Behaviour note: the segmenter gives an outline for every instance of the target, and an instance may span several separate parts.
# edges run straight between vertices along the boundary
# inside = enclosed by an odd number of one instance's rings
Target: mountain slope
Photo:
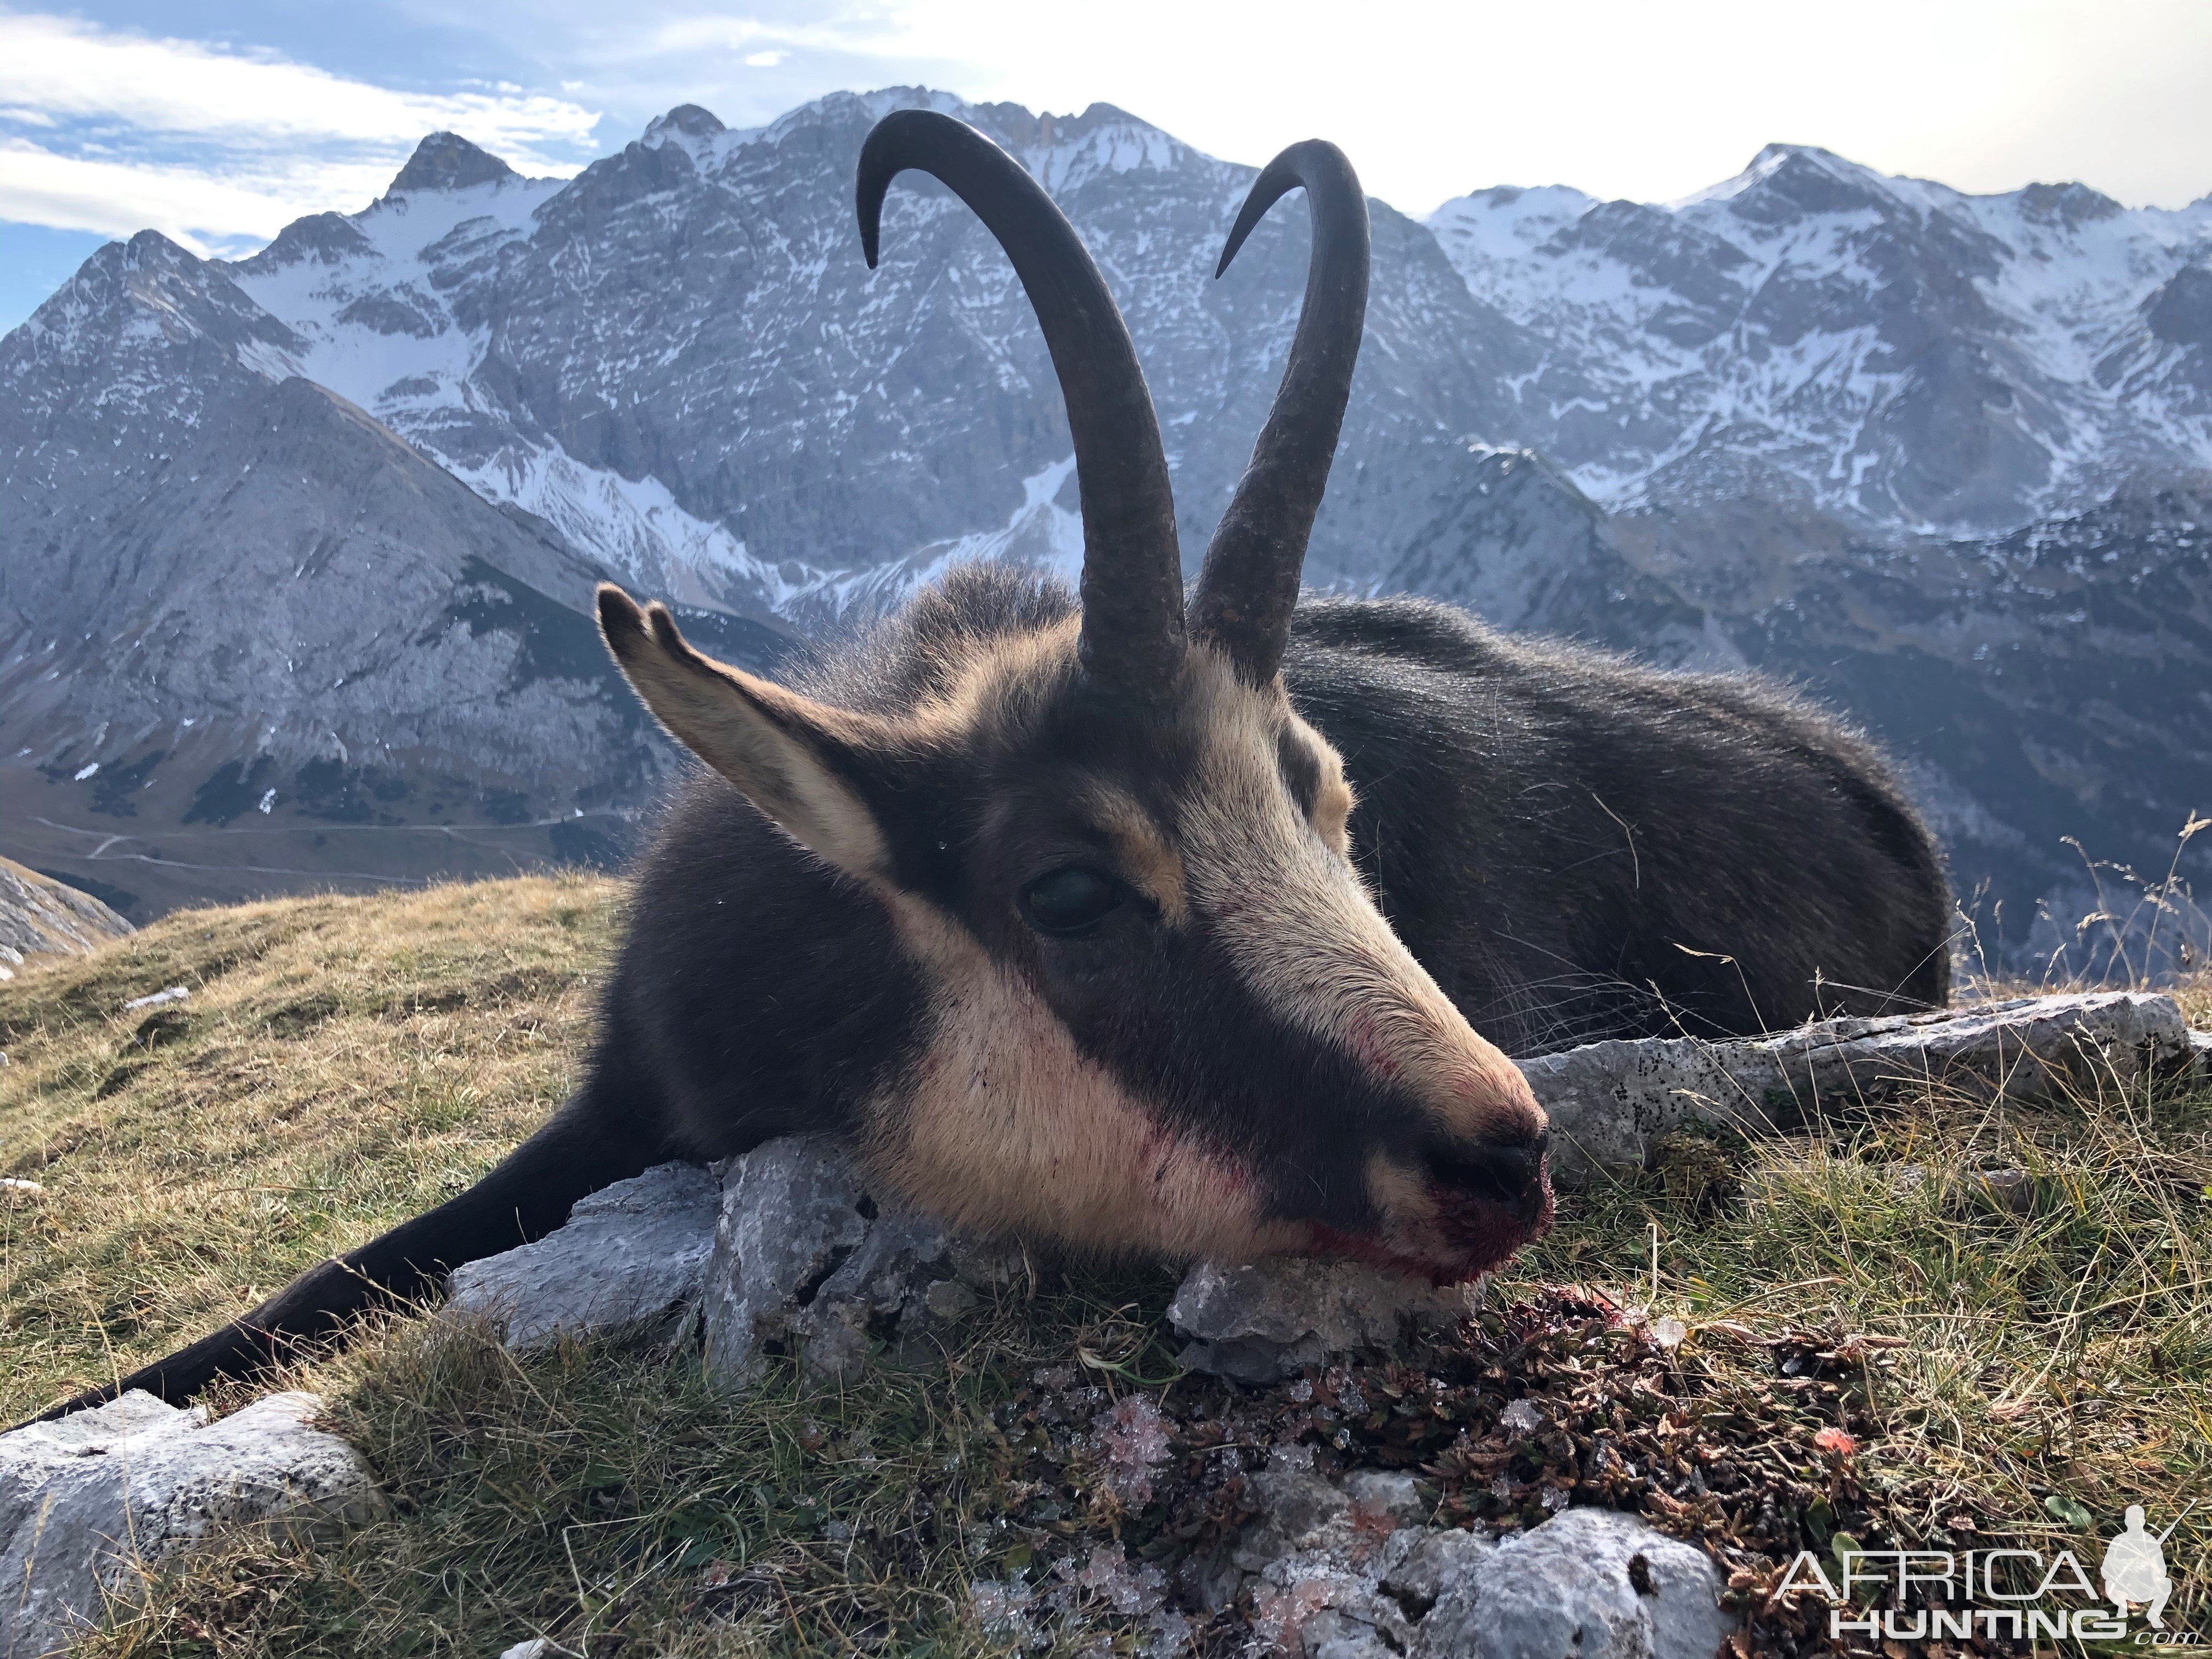
[[[821,616],[852,601],[851,579],[1011,525],[1048,479],[1058,505],[1073,503],[1069,442],[1042,337],[1002,253],[941,186],[911,173],[891,193],[878,270],[861,260],[849,202],[851,171],[867,129],[890,107],[928,102],[981,125],[1042,179],[1085,234],[1129,319],[1168,434],[1194,560],[1241,470],[1280,370],[1302,287],[1305,234],[1296,204],[1274,216],[1223,282],[1210,269],[1253,171],[1211,160],[1109,106],[1060,119],[912,90],[823,99],[759,131],[731,132],[696,107],[674,110],[638,141],[558,187],[498,173],[459,188],[391,194],[361,215],[303,221],[227,275],[302,345],[298,368],[370,410],[491,498],[525,506],[609,568],[710,603]],[[1376,298],[1345,450],[1355,480],[1316,538],[1317,574],[1372,570],[1378,514],[1399,479],[1462,432],[1497,422],[1501,377],[1534,366],[1534,343],[1470,296],[1422,228],[1376,204]],[[1356,476],[1380,468],[1364,501]],[[1038,550],[1066,556],[1064,532]]]
[[[371,879],[511,868],[514,856],[592,849],[611,827],[574,822],[649,793],[669,759],[577,610],[599,573],[543,527],[501,510],[329,390],[289,373],[303,344],[206,263],[148,232],[97,254],[71,285],[0,347],[0,374],[15,394],[0,410],[0,452],[13,453],[0,500],[0,705],[9,757],[0,830],[24,857],[68,870],[91,847],[131,868],[92,890],[159,908],[190,895],[248,893],[285,876]],[[252,850],[208,864],[205,842],[258,806]],[[405,830],[394,846],[373,848],[338,828]]]
[[[1192,561],[1239,473],[1281,368],[1303,287],[1306,232],[1296,204],[1271,219],[1221,283],[1210,265],[1253,171],[1215,161],[1106,106],[1068,120],[897,90],[829,98],[753,133],[684,107],[572,181],[529,180],[453,135],[434,135],[369,209],[301,219],[249,260],[203,262],[151,233],[105,250],[1,349],[0,717],[21,782],[9,788],[0,832],[28,853],[133,860],[130,891],[168,903],[227,858],[246,860],[222,893],[314,871],[366,878],[416,867],[428,830],[468,828],[497,860],[578,847],[572,816],[649,802],[666,757],[611,681],[583,614],[601,574],[678,601],[713,645],[759,665],[780,651],[780,628],[862,619],[957,557],[1024,556],[1071,574],[1080,547],[1066,426],[1041,335],[1000,251],[942,188],[912,174],[893,192],[882,270],[868,272],[850,219],[849,177],[866,131],[890,106],[927,101],[976,119],[1038,171],[1083,228],[1130,315],[1169,433]],[[1458,435],[1494,410],[1499,375],[1534,362],[1531,343],[1474,301],[1425,229],[1376,204],[1378,270],[1371,339],[1311,569],[1323,581],[1370,583],[1462,464]],[[210,836],[290,828],[284,848],[227,855]],[[349,813],[358,833],[332,843],[331,813]]]
[[[500,868],[549,856],[612,858],[672,758],[606,670],[585,613],[601,575],[673,600],[709,649],[768,668],[798,634],[858,624],[957,559],[1003,556],[1072,574],[1080,545],[1067,428],[1041,335],[1001,252],[945,191],[910,173],[890,193],[879,270],[865,267],[850,216],[850,173],[866,131],[890,108],[925,103],[978,123],[1041,178],[1080,228],[1125,310],[1160,411],[1192,565],[1240,473],[1284,362],[1304,283],[1307,226],[1295,198],[1272,214],[1220,281],[1212,264],[1254,170],[1219,161],[1107,105],[1063,118],[911,88],[828,97],[745,132],[687,105],[570,181],[529,179],[453,134],[433,135],[369,208],[302,218],[250,259],[203,262],[150,232],[102,250],[0,352],[0,840],[125,903]],[[1307,575],[1316,586],[1433,594],[1514,629],[1566,634],[1663,662],[1763,666],[1834,697],[1899,749],[1946,830],[1962,887],[1993,879],[2017,917],[2069,882],[2068,833],[2103,855],[2158,865],[2186,812],[2212,811],[2200,587],[2194,514],[2212,453],[2212,199],[2177,213],[2125,210],[2077,185],[1977,198],[1778,145],[1734,180],[1670,206],[1597,202],[1568,189],[1479,191],[1419,223],[1371,202],[1376,258],[1368,333]]]
[[[2077,184],[1975,198],[1925,181],[1884,176],[1813,147],[1771,145],[1737,177],[1673,205],[1601,203],[1571,189],[1488,189],[1445,204],[1427,222],[1476,296],[1549,343],[1543,368],[1522,386],[1523,441],[1539,445],[1606,505],[1682,505],[1750,494],[1804,501],[1881,532],[1997,532],[2100,501],[2130,475],[2212,466],[2212,197],[2179,211],[2125,208]]]

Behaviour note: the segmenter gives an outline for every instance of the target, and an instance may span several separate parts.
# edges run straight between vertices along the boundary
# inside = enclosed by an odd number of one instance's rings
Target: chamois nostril
[[[1431,1178],[1440,1187],[1498,1206],[1516,1216],[1533,1218],[1542,1210],[1547,1194],[1544,1165],[1549,1140],[1547,1132],[1528,1142],[1464,1145],[1431,1152],[1427,1161]]]

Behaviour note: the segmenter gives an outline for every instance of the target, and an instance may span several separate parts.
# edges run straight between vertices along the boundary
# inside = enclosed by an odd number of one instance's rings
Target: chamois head
[[[932,173],[975,210],[1010,255],[1042,326],[1069,408],[1085,538],[1080,611],[1047,604],[1020,627],[970,625],[958,583],[917,599],[913,704],[887,712],[821,702],[708,659],[688,647],[666,611],[601,588],[601,626],[624,673],[664,725],[795,842],[879,898],[931,994],[911,1062],[854,1125],[882,1175],[957,1224],[1013,1229],[1084,1247],[1243,1259],[1271,1250],[1346,1250],[1447,1281],[1491,1269],[1550,1223],[1545,1118],[1514,1065],[1471,1029],[1381,915],[1349,856],[1352,796],[1338,753],[1291,708],[1279,672],[1305,545],[1336,441],[1363,325],[1368,262],[1365,202],[1346,158],[1321,142],[1286,149],[1258,179],[1230,235],[1221,268],[1279,197],[1303,186],[1316,226],[1304,312],[1274,406],[1185,611],[1168,470],[1149,394],[1117,307],[1072,227],[1020,165],[973,129],[932,112],[900,111],[874,128],[860,160],[857,207],[872,266],[885,189],[902,169]]]

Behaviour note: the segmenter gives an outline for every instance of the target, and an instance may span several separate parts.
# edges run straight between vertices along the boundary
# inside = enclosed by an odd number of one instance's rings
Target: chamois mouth
[[[1549,1232],[1554,1219],[1554,1199],[1549,1177],[1547,1137],[1526,1147],[1486,1148],[1475,1157],[1431,1154],[1423,1189],[1430,1212],[1416,1232],[1401,1223],[1377,1233],[1355,1233],[1316,1223],[1313,1228],[1316,1251],[1351,1256],[1378,1267],[1442,1285],[1470,1280],[1501,1267],[1521,1248]]]

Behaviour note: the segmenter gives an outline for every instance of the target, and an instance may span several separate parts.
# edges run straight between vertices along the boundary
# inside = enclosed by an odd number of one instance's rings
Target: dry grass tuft
[[[980,1317],[954,1352],[829,1389],[781,1374],[740,1399],[708,1387],[695,1357],[579,1346],[520,1364],[464,1326],[409,1320],[379,1328],[349,1355],[286,1379],[319,1388],[396,1496],[393,1516],[316,1551],[241,1534],[144,1588],[87,1651],[113,1656],[485,1655],[538,1632],[595,1656],[1004,1650],[970,1617],[970,1582],[1061,1585],[1052,1646],[1138,1641],[1144,1627],[1069,1576],[1102,1542],[1171,1574],[1241,1519],[1239,1478],[1275,1443],[1313,1443],[1325,1458],[1428,1469],[1443,1518],[1527,1525],[1547,1513],[1544,1492],[1639,1510],[1719,1554],[1752,1598],[1793,1545],[2102,1546],[2124,1504],[2143,1502],[2157,1526],[2205,1499],[2168,1542],[2182,1627],[2212,1612],[2212,1091],[2115,1085],[2034,1110],[1932,1095],[1770,1144],[1685,1135],[1647,1176],[1564,1203],[1559,1229],[1522,1257],[1458,1342],[1260,1392],[1177,1376],[1160,1317],[1172,1279],[1163,1273],[1054,1280]],[[0,1169],[45,1188],[0,1200],[0,1408],[16,1415],[199,1334],[295,1272],[458,1189],[544,1117],[579,1064],[619,895],[604,880],[533,879],[366,899],[295,901],[175,916],[118,947],[0,987]],[[1174,1446],[1142,1508],[1100,1501],[1091,1417],[1131,1392],[1161,1403]],[[1498,1433],[1503,1401],[1537,1397],[1556,1432],[1517,1443]],[[1757,1651],[1811,1651],[1788,1615],[1757,1626]],[[1194,1619],[1204,1652],[1237,1650],[1237,1624]],[[123,1001],[182,982],[189,1001],[124,1015]],[[2197,1020],[2212,1024],[2212,979],[2180,989]],[[1687,1327],[1680,1349],[1654,1344],[1650,1321]],[[1823,1428],[1846,1431],[1856,1450],[1822,1449]]]
[[[538,878],[367,898],[314,897],[176,914],[92,956],[57,959],[0,988],[0,1175],[35,1181],[42,1190],[0,1189],[0,1421],[11,1421],[154,1358],[236,1316],[299,1272],[459,1191],[533,1127],[568,1090],[591,1022],[592,988],[611,944],[619,890],[611,880],[577,876]],[[133,1011],[124,1005],[179,985],[186,1000]]]

